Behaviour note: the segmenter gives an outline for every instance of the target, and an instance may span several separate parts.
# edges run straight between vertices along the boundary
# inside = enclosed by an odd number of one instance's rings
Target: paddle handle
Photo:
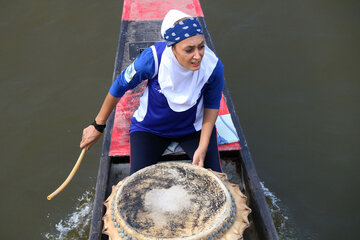
[[[86,151],[86,148],[83,148],[81,153],[75,165],[70,173],[66,179],[54,192],[47,196],[47,199],[50,200],[53,198],[65,188],[69,183],[70,182],[77,171],[81,163]]]

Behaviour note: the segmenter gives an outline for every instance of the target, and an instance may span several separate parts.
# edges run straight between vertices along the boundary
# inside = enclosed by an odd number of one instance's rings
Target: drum
[[[226,174],[214,172],[191,164],[185,163],[170,162],[153,165],[143,169],[124,179],[114,186],[111,194],[105,203],[107,209],[103,218],[104,224],[103,233],[108,235],[113,240],[119,239],[134,240],[177,239],[189,240],[240,239],[245,229],[249,224],[247,216],[251,211],[246,205],[246,197],[239,189],[238,185],[229,183]]]

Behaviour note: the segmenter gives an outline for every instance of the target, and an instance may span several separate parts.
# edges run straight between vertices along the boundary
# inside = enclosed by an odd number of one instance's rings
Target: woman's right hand
[[[80,147],[81,149],[86,148],[87,150],[98,141],[102,134],[101,132],[97,131],[93,125],[89,125],[88,127],[83,130],[82,139],[80,143]]]

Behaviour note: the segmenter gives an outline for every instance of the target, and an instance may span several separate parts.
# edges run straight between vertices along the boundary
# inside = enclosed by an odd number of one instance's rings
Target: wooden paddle
[[[69,175],[63,183],[51,194],[47,196],[47,199],[50,200],[53,198],[65,188],[72,179],[78,169],[85,154],[86,150],[86,148],[83,148],[81,153],[75,165]]]

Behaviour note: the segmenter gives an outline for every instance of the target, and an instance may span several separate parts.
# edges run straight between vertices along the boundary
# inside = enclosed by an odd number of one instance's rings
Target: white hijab
[[[208,80],[216,66],[218,61],[218,59],[211,49],[205,46],[205,51],[201,62],[200,69],[196,71],[189,70],[181,66],[174,55],[171,47],[166,47],[162,55],[158,75],[158,81],[162,92],[166,98],[171,109],[176,112],[182,112],[189,109],[195,105],[201,94],[201,90]],[[161,31],[162,35],[168,28],[173,26],[175,22],[185,17],[191,17],[177,10],[170,10],[165,17],[162,24]]]

